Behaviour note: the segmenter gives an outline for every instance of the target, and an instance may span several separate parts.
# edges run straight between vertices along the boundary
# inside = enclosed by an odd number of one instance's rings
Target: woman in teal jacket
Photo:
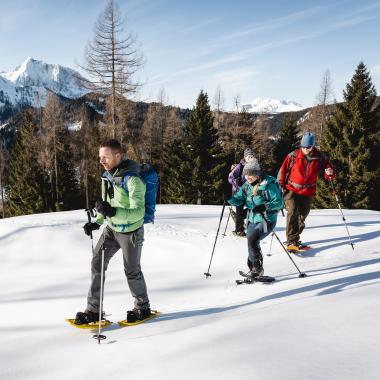
[[[277,179],[262,172],[258,161],[255,159],[245,165],[243,170],[243,174],[247,180],[237,193],[227,202],[234,206],[239,206],[244,205],[248,210],[247,243],[248,241],[248,257],[247,264],[249,268],[249,275],[252,277],[263,275],[263,259],[260,246],[260,241],[268,235],[274,228],[276,224],[278,211],[283,208],[283,200],[281,191]]]

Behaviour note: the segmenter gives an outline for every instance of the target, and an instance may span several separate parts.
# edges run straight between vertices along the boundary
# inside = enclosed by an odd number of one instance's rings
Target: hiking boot
[[[127,311],[127,322],[129,323],[133,323],[137,321],[141,321],[151,316],[151,312],[150,308],[146,308],[142,309],[135,308],[132,310]]]
[[[246,234],[244,230],[240,231],[235,231],[231,232],[236,236],[241,237],[246,237]]]
[[[295,253],[299,251],[300,249],[298,243],[291,243],[287,245],[287,248],[288,252]]]
[[[254,279],[253,278],[261,276],[264,274],[264,269],[261,265],[261,267],[253,267],[250,271],[245,274],[245,277]]]
[[[78,325],[82,325],[100,321],[99,320],[99,313],[87,310],[84,312],[78,312],[76,315],[74,323]],[[103,312],[103,318],[101,319],[104,319],[104,314]]]

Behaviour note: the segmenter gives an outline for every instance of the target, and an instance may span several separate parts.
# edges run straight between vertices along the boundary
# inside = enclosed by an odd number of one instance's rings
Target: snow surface
[[[295,101],[273,99],[269,98],[262,98],[258,97],[260,98],[256,98],[249,104],[244,105],[243,108],[247,111],[253,113],[272,113],[292,112],[299,111],[307,107],[303,106]]]
[[[355,246],[354,252],[347,241],[347,235],[339,210],[313,210],[307,220],[307,226],[302,238],[315,247],[312,251],[293,257],[299,267],[309,275],[300,279],[293,265],[276,240],[272,241],[272,256],[268,256],[271,240],[269,235],[262,245],[266,274],[276,276],[276,283],[235,286],[238,269],[245,269],[246,255],[246,241],[232,236],[230,223],[227,236],[218,240],[211,269],[212,277],[205,279],[203,273],[207,270],[221,211],[220,206],[184,206],[164,205],[158,207],[156,224],[146,226],[142,263],[152,305],[163,313],[159,318],[135,327],[120,328],[116,324],[103,331],[108,338],[99,345],[92,337],[92,332],[78,329],[67,324],[64,319],[85,308],[90,277],[91,241],[83,234],[82,226],[86,221],[86,213],[79,211],[33,215],[0,220],[1,264],[0,310],[1,320],[0,345],[0,380],[85,379],[97,380],[144,379],[290,379],[294,380],[315,379],[379,379],[380,335],[380,212],[360,210],[344,210]],[[105,309],[111,321],[121,320],[132,303],[123,271],[120,251],[110,262],[105,287]],[[280,214],[276,230],[281,240],[285,238],[284,230],[285,220]],[[221,232],[227,219],[226,211]]]
[[[80,74],[69,68],[56,64],[48,64],[41,61],[29,57],[27,60],[10,72],[4,72],[0,73],[0,88],[11,103],[16,104],[22,102],[26,102],[36,106],[45,105],[48,92],[51,91],[67,98],[78,98],[89,92],[79,83]]]

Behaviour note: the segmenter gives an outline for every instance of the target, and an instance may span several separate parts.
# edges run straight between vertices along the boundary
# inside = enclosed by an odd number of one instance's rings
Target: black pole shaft
[[[228,225],[230,217],[230,215],[231,217],[232,209],[230,205],[230,209],[227,220],[225,227],[224,233],[222,235],[223,237],[226,236],[226,232]]]
[[[282,247],[289,258],[292,262],[296,268],[300,275],[300,277],[305,277],[306,275],[306,274],[300,271],[300,270],[294,261],[289,254],[289,253],[279,238],[275,231],[272,231],[273,234],[276,238]],[[268,220],[263,213],[261,213],[262,216],[264,220],[268,223],[270,222]]]
[[[91,213],[89,209],[86,209],[87,216],[88,218],[88,222],[91,223]],[[93,239],[92,232],[91,230],[90,235],[91,239]]]
[[[219,233],[220,228],[223,216],[226,203],[224,200],[221,214],[217,231],[216,235],[212,252],[211,256],[210,261],[207,272],[203,274],[205,274],[206,278],[210,276],[211,276],[210,271],[209,273],[211,265],[214,253],[217,240]]]
[[[94,249],[93,238],[93,234],[91,230],[90,232],[91,243],[92,249],[92,253],[94,257]],[[89,224],[91,221],[91,215],[92,217],[91,211],[90,209],[86,209],[88,220]]]
[[[337,203],[342,216],[343,221],[345,225],[347,233],[349,238],[350,244],[353,250],[354,250],[354,245],[351,239],[351,238],[346,221],[346,220],[343,213],[342,208],[340,204],[339,198],[336,192],[335,188],[331,179],[329,179],[329,181],[332,191]]]
[[[299,273],[304,276],[305,274],[301,272],[297,265],[296,264],[289,254],[289,253],[286,248],[285,248],[283,244],[276,233],[273,230],[273,233],[276,238],[279,242],[282,247],[287,255],[294,265]]]

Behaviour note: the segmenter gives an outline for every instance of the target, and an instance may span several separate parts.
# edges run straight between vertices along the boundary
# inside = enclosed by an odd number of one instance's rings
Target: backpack
[[[156,202],[159,180],[158,175],[153,166],[149,163],[145,163],[140,165],[140,173],[134,172],[127,172],[120,178],[110,178],[107,176],[108,181],[104,182],[106,186],[110,181],[113,185],[115,184],[122,187],[128,193],[128,181],[129,177],[134,176],[140,177],[146,186],[145,199],[145,205],[144,224],[149,223],[154,223],[155,214],[156,208]],[[109,195],[110,189],[107,189],[108,185],[105,188],[105,194]]]
[[[290,153],[289,152],[290,160],[290,161],[287,173],[286,173],[284,182],[285,186],[288,182],[295,159],[299,151],[299,149],[295,149],[295,150]],[[319,170],[322,171],[323,171],[323,162],[327,160],[327,157],[324,153],[319,151],[318,164],[319,162]],[[277,177],[279,177],[281,169],[280,170]]]

